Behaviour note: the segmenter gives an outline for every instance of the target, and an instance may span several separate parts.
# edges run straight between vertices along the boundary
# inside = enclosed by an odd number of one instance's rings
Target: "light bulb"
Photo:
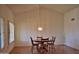
[[[42,27],[38,27],[38,31],[42,31],[44,29]]]

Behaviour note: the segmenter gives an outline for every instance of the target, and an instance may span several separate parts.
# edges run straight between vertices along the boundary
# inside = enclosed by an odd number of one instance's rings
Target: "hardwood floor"
[[[79,50],[74,49],[64,45],[57,45],[59,46],[55,46],[55,50],[50,49],[50,52],[45,53],[47,54],[79,54]],[[32,54],[31,47],[29,46],[25,47],[16,47],[9,53],[12,54]],[[34,48],[33,51],[34,51],[33,54],[38,54],[37,50]]]

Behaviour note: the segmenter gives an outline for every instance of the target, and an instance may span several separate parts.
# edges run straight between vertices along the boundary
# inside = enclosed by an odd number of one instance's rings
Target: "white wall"
[[[73,48],[79,49],[79,7],[77,8],[76,8],[70,11],[65,13],[64,16],[64,20],[65,18],[64,23],[64,27],[65,37],[66,41],[65,39],[65,44]],[[73,18],[75,18],[75,20],[73,21],[70,20]]]
[[[15,26],[16,38],[16,46],[22,46],[30,44],[30,36],[32,36],[34,38],[38,36],[40,34],[43,36],[44,37],[50,37],[50,39],[52,35],[56,36],[56,43],[54,44],[64,44],[64,19],[63,21],[64,17],[63,14],[59,13],[49,9],[41,8],[40,9],[40,18],[39,15],[39,9],[34,9],[30,11],[22,13],[16,14],[15,20],[15,24],[16,28]],[[38,19],[41,19],[41,26],[43,27],[43,31],[40,33],[39,32],[38,33],[37,28],[40,24],[40,20]]]
[[[9,45],[8,42],[9,41],[8,34],[9,34],[8,31],[8,21],[12,21],[14,17],[14,16],[11,10],[5,5],[0,5],[0,17],[4,18],[3,19],[4,25],[4,48],[0,50],[0,53],[8,53],[12,50],[14,46],[14,42]]]

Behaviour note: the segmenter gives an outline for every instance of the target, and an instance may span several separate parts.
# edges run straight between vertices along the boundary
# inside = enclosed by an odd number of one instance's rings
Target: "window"
[[[9,21],[9,43],[12,43],[14,40],[14,23],[13,23]]]
[[[4,46],[4,39],[3,35],[4,33],[3,24],[3,20],[0,16],[0,48],[3,48]]]

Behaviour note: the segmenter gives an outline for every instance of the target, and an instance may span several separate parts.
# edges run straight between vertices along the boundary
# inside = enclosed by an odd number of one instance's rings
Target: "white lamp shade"
[[[38,27],[38,31],[42,31],[44,29],[42,27]]]

